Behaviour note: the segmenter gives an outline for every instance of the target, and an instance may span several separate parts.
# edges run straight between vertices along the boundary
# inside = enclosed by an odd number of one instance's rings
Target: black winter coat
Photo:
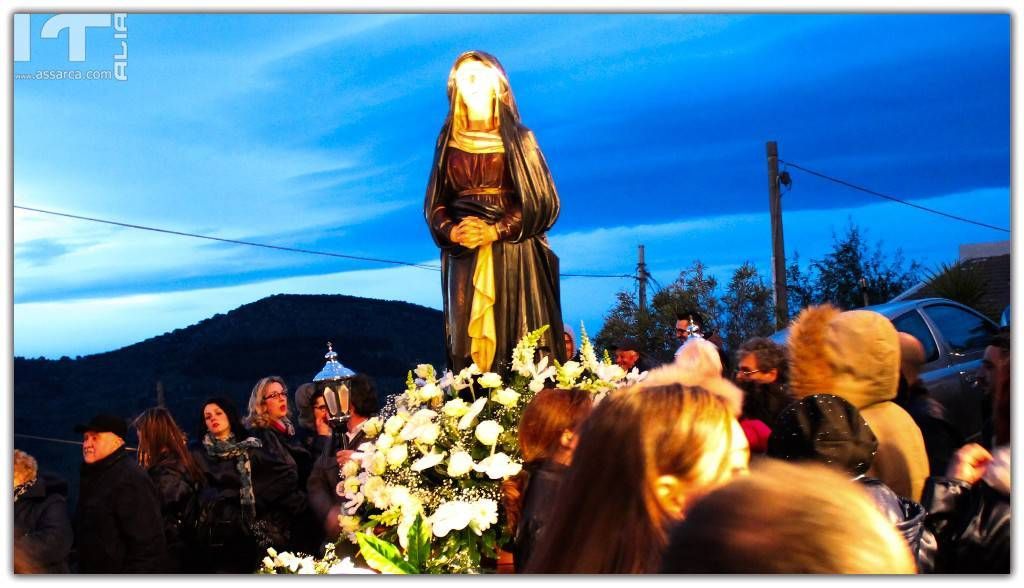
[[[79,571],[83,573],[115,573],[162,572],[166,570],[167,555],[159,497],[155,486],[148,476],[126,452],[123,446],[105,458],[92,464],[82,464],[79,501],[75,519],[75,542],[77,550]]]
[[[67,482],[55,476],[40,474],[36,481],[18,498],[13,507],[13,539],[15,551],[19,556],[27,559],[28,568],[21,568],[17,557],[15,561],[15,573],[69,573],[68,559],[73,542],[73,534],[66,503]]]
[[[281,435],[271,428],[254,428],[251,434],[261,440],[263,446],[252,453],[252,478],[255,497],[257,518],[266,522],[270,527],[272,533],[283,538],[284,549],[311,553],[319,548],[320,522],[316,521],[309,506],[305,489],[308,475],[304,478],[300,477],[300,470],[293,453],[296,447],[304,453],[305,449],[297,444],[293,447],[284,443]]]
[[[881,481],[873,478],[862,478],[858,480],[867,491],[879,509],[904,537],[917,565],[918,573],[928,573],[934,570],[937,548],[935,536],[925,525],[927,512],[922,505],[899,495]]]
[[[551,461],[545,461],[538,468],[528,467],[529,476],[522,500],[523,506],[514,539],[514,565],[516,573],[521,573],[528,561],[549,518],[551,505],[568,467]]]
[[[200,442],[193,442],[190,446],[190,452],[205,475],[205,485],[199,493],[199,508],[202,519],[197,527],[196,546],[200,552],[197,557],[199,571],[205,573],[251,573],[259,567],[259,561],[265,554],[260,550],[243,522],[240,498],[241,482],[235,459],[222,460],[210,457]]]
[[[928,509],[927,524],[937,537],[939,548],[935,569],[937,573],[996,574],[1010,574],[1011,509],[1009,496],[998,492],[983,481],[971,486],[959,480],[941,477],[931,477],[926,480],[922,498],[923,505]]]
[[[198,511],[198,493],[201,486],[191,480],[184,465],[174,458],[165,455],[162,460],[150,466],[147,472],[156,486],[161,502],[161,512],[169,560],[169,569],[176,572],[185,570],[185,566],[194,561],[190,548],[195,538],[194,528]]]

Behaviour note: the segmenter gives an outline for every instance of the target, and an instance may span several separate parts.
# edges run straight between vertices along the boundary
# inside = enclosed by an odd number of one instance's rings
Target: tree
[[[815,285],[812,281],[810,271],[804,272],[800,266],[799,252],[794,251],[793,257],[786,269],[786,278],[788,297],[788,319],[792,320],[801,310],[815,303],[816,299]]]
[[[669,361],[678,345],[674,330],[677,313],[692,309],[701,312],[705,319],[704,330],[709,332],[717,329],[720,304],[715,292],[718,285],[716,278],[707,273],[707,266],[696,259],[690,268],[683,270],[671,284],[654,294],[647,313],[640,312],[633,293],[624,291],[617,292],[615,304],[606,317],[604,324],[596,339],[597,346],[607,348],[623,337],[635,338],[650,356],[660,361]]]
[[[724,324],[722,336],[726,349],[734,352],[746,340],[753,337],[770,335],[775,329],[772,294],[771,288],[767,286],[754,265],[747,261],[734,271],[722,300],[724,313],[727,319]]]
[[[816,274],[816,303],[830,302],[844,309],[864,307],[864,293],[867,293],[869,304],[886,302],[916,283],[920,267],[917,262],[912,262],[909,269],[904,269],[902,251],[898,249],[891,257],[883,254],[881,241],[877,242],[873,252],[869,251],[864,233],[850,221],[845,235],[839,239],[833,232],[833,249],[820,260],[812,261],[811,268]]]

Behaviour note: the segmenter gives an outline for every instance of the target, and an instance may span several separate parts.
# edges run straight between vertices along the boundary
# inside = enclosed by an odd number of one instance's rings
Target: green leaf
[[[363,533],[356,533],[360,549],[360,553],[368,565],[379,572],[389,574],[415,574],[419,571],[403,558],[399,550],[395,545],[371,535]]]
[[[408,532],[407,542],[408,548],[406,552],[407,559],[412,566],[418,570],[422,570],[430,557],[431,549],[431,532],[424,523],[422,513],[418,513]]]

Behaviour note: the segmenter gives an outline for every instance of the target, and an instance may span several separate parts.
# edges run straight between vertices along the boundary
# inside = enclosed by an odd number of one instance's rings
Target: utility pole
[[[778,165],[778,150],[776,141],[768,141],[766,147],[769,182],[769,205],[771,222],[772,242],[772,265],[773,289],[776,319],[776,328],[781,329],[785,327],[788,320],[788,311],[786,277],[784,245],[780,187]]]
[[[161,379],[156,382],[156,394],[157,406],[165,408],[166,406],[164,386]]]
[[[639,282],[639,309],[641,313],[646,313],[646,294],[647,272],[644,257],[644,245],[640,244],[638,248],[637,278]]]

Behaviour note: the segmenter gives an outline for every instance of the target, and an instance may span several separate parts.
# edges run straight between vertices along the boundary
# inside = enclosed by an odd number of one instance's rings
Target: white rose
[[[511,388],[504,388],[493,391],[491,399],[503,406],[511,408],[517,404],[521,395]]]
[[[460,530],[468,526],[479,509],[473,507],[470,503],[463,501],[451,501],[440,505],[429,519],[433,534],[437,537],[443,537],[453,530]]]
[[[377,416],[364,421],[362,427],[362,431],[367,438],[374,438],[379,435],[383,427],[381,420]]]
[[[407,444],[402,443],[394,446],[389,449],[387,453],[387,464],[392,468],[396,468],[405,462],[408,456]]]
[[[521,464],[511,461],[507,454],[499,452],[480,461],[473,469],[478,472],[486,474],[490,479],[499,480],[519,473],[522,468]]]
[[[452,454],[449,459],[447,471],[448,476],[455,478],[460,477],[466,474],[475,466],[471,455],[464,451],[459,451]]]
[[[500,376],[496,373],[488,372],[481,375],[477,382],[484,388],[497,388],[501,386],[502,382]]]
[[[445,452],[437,453],[432,452],[423,456],[412,463],[411,468],[413,471],[420,472],[434,467],[442,462],[446,454]]]
[[[458,429],[463,430],[469,428],[474,420],[482,410],[487,401],[487,397],[480,397],[470,407],[466,413],[462,416],[458,424]]]
[[[387,461],[387,457],[383,451],[378,451],[371,456],[368,467],[365,468],[373,475],[381,475],[386,471]]]
[[[460,418],[468,412],[469,406],[465,401],[460,398],[455,398],[445,403],[442,409],[442,411],[446,416],[454,418]]]
[[[440,428],[437,424],[431,423],[420,427],[416,438],[417,442],[427,445],[433,445],[437,440],[440,434]]]
[[[358,460],[354,459],[350,459],[343,465],[341,473],[345,478],[354,477],[358,474],[360,468],[360,464]]]
[[[425,402],[442,396],[442,391],[438,386],[432,383],[428,383],[419,389],[419,395]]]
[[[481,443],[487,446],[494,446],[497,442],[498,437],[503,430],[503,427],[493,420],[479,422],[475,430],[475,436]]]
[[[375,445],[377,450],[383,451],[387,450],[393,446],[395,442],[395,439],[393,435],[388,433],[384,433],[379,436],[376,441]]]
[[[534,378],[529,384],[528,386],[531,392],[537,393],[541,391],[544,387],[545,382],[545,378]]]
[[[394,436],[400,432],[405,423],[405,419],[400,415],[396,414],[389,418],[386,422],[384,428],[389,435]]]

